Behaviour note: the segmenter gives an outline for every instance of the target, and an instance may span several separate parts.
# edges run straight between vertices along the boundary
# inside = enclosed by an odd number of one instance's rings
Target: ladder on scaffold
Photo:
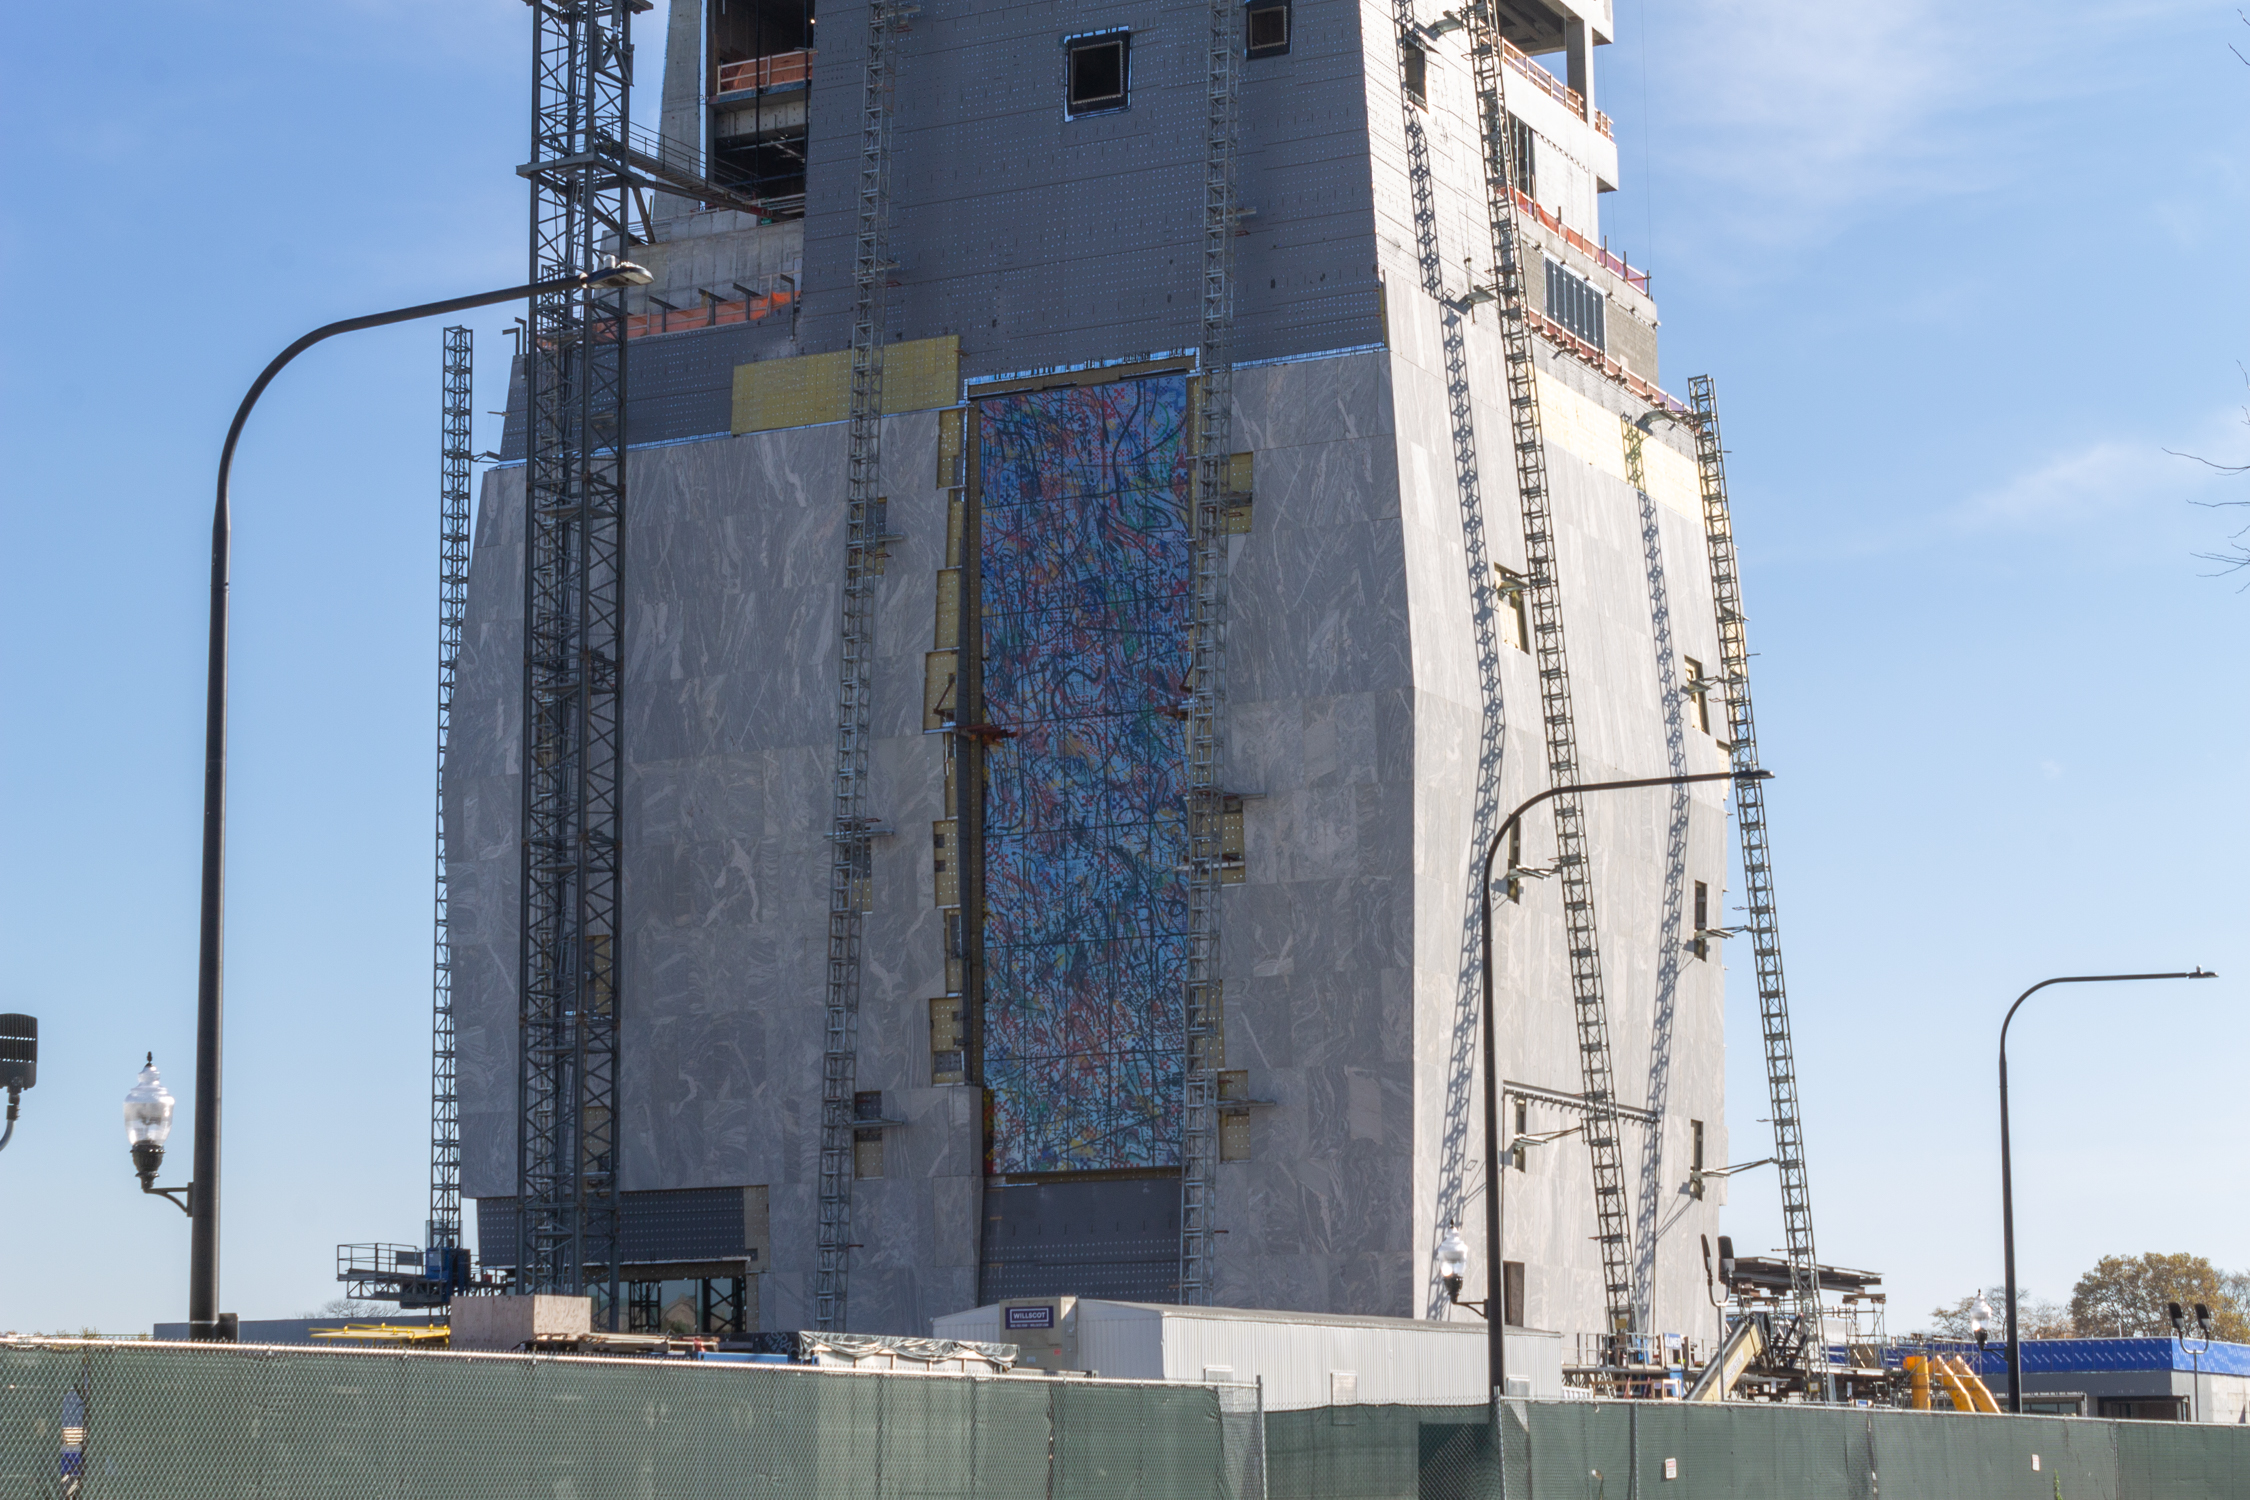
[[[1236,0],[1209,0],[1207,33],[1205,174],[1202,226],[1199,375],[1196,385],[1192,587],[1188,721],[1189,942],[1184,1021],[1180,1304],[1210,1303],[1218,1142],[1217,1081],[1212,1049],[1220,1020],[1219,910],[1222,862],[1227,539],[1225,517],[1230,475],[1238,134],[1242,7]]]
[[[629,117],[632,0],[567,5],[535,0],[531,251],[532,279],[557,286],[532,298],[524,355],[527,394],[521,902],[519,972],[517,1291],[578,1294],[596,1272],[607,1290],[607,1322],[615,1329],[621,1312],[617,1170],[623,650],[622,578],[626,521],[624,295],[622,284],[569,289],[567,279],[606,269],[626,221],[629,180],[611,160]]]
[[[915,7],[877,0],[869,8],[863,55],[848,435],[847,530],[840,621],[840,660],[827,955],[814,1328],[824,1331],[848,1331],[848,1258],[851,1236],[857,1029],[862,959],[862,908],[870,889],[874,821],[868,810],[875,591],[883,526],[880,468],[884,334],[889,274],[891,110],[897,32]]]
[[[1532,628],[1550,785],[1564,786],[1582,782],[1558,584],[1555,531],[1535,370],[1532,328],[1505,99],[1502,42],[1489,0],[1475,0],[1468,12],[1495,280],[1493,289],[1502,337],[1508,411],[1525,546],[1523,597]],[[1576,1035],[1588,1118],[1584,1134],[1590,1155],[1608,1332],[1631,1332],[1634,1315],[1629,1207],[1598,943],[1592,878],[1581,798],[1565,795],[1552,801]]]
[[[1763,781],[1745,776],[1735,782],[1737,820],[1770,1099],[1791,1292],[1808,1382],[1817,1378],[1823,1399],[1834,1396],[1820,1302],[1813,1223],[1780,943]],[[1720,647],[1720,683],[1725,693],[1732,769],[1741,774],[1759,769],[1749,682],[1746,636],[1713,384],[1709,375],[1690,378],[1690,417],[1695,446]]]
[[[465,616],[470,546],[472,459],[473,333],[467,326],[449,326],[443,330],[441,396],[441,464],[439,506],[439,643],[436,730],[432,1073],[429,1219],[424,1243],[427,1248],[458,1248],[461,1243],[461,1210],[456,1028],[452,997],[448,857],[443,807],[452,711]]]

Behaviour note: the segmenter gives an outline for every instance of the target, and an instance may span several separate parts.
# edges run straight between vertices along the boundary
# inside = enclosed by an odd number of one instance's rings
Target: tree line
[[[2205,1305],[2211,1313],[2210,1337],[2223,1341],[2250,1342],[2250,1271],[2221,1271],[2202,1255],[2151,1253],[2105,1256],[2076,1281],[2066,1304],[2038,1298],[2019,1288],[2017,1312],[2019,1335],[2025,1338],[2167,1337],[2173,1333],[2168,1304],[2177,1303],[2186,1314],[2185,1333],[2200,1336],[2193,1316],[2196,1303]],[[1993,1310],[1988,1329],[1994,1339],[2004,1336],[2005,1288],[1996,1285],[1932,1310],[1928,1336],[1947,1339],[1972,1339],[1976,1304],[1981,1296]]]

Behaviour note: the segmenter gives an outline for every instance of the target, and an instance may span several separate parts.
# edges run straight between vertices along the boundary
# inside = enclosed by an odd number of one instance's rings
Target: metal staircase
[[[1521,508],[1527,576],[1523,585],[1539,682],[1550,785],[1561,786],[1581,781],[1557,576],[1555,535],[1535,368],[1529,300],[1507,125],[1502,42],[1489,0],[1475,0],[1468,12],[1494,267],[1493,295],[1499,314],[1515,470]],[[1557,855],[1581,1074],[1590,1115],[1584,1134],[1590,1154],[1609,1332],[1631,1332],[1633,1317],[1632,1256],[1629,1209],[1597,939],[1592,877],[1581,798],[1566,795],[1553,799]]]
[[[1795,1327],[1786,1343],[1793,1365],[1803,1360],[1808,1382],[1817,1374],[1823,1398],[1834,1398],[1819,1293],[1816,1252],[1780,944],[1763,782],[1747,778],[1735,781],[1736,810],[1771,1106]],[[1739,773],[1759,768],[1747,664],[1747,644],[1713,385],[1708,375],[1690,380],[1690,406],[1719,639],[1732,769]]]
[[[915,7],[873,0],[864,41],[851,350],[846,556],[841,605],[838,716],[831,852],[814,1325],[819,1331],[848,1331],[848,1254],[851,1238],[857,1028],[862,960],[862,902],[868,886],[874,823],[865,800],[869,770],[876,586],[882,542],[880,450],[887,286],[893,266],[889,257],[891,106],[897,32]]]
[[[1217,1080],[1212,1054],[1219,1013],[1215,1000],[1221,980],[1219,914],[1222,868],[1227,532],[1231,438],[1238,134],[1242,7],[1238,0],[1209,0],[1207,34],[1205,168],[1201,260],[1199,378],[1195,384],[1196,468],[1193,499],[1193,559],[1187,747],[1189,767],[1189,932],[1182,1123],[1180,1304],[1207,1305],[1211,1297],[1214,1202],[1218,1149]]]
[[[473,333],[467,326],[444,329],[441,395],[441,472],[439,528],[439,640],[436,748],[430,1209],[424,1244],[431,1249],[452,1249],[462,1244],[456,1031],[452,997],[448,867],[444,799],[451,716],[465,616],[470,550],[472,451]]]

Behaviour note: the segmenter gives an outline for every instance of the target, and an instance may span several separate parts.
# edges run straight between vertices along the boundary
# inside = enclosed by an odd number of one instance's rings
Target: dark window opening
[[[1507,856],[1507,867],[1511,872],[1522,867],[1521,826],[1520,822],[1509,829]],[[1512,902],[1521,903],[1524,883],[1520,877],[1509,875],[1504,882],[1504,891],[1507,899]]]
[[[1546,284],[1546,316],[1565,330],[1598,350],[1606,350],[1606,301],[1602,293],[1588,282],[1550,259],[1545,262]]]
[[[1512,186],[1526,197],[1537,199],[1537,158],[1535,133],[1521,120],[1511,114],[1508,117],[1510,152],[1510,170],[1513,175]]]
[[[1402,76],[1405,92],[1416,105],[1427,106],[1426,76],[1427,72],[1427,55],[1423,48],[1411,41],[1402,41]]]
[[[1703,1170],[1705,1165],[1705,1134],[1703,1121],[1690,1119],[1690,1141],[1691,1171],[1699,1172]]]
[[[1513,1136],[1520,1137],[1528,1133],[1528,1105],[1519,1099],[1515,1105]],[[1528,1169],[1528,1147],[1517,1145],[1512,1150],[1512,1164],[1518,1171]]]
[[[1284,2],[1251,4],[1245,16],[1246,56],[1255,59],[1284,55],[1290,50],[1291,21],[1291,4]]]
[[[1704,881],[1695,881],[1693,887],[1694,935],[1692,945],[1694,955],[1698,960],[1707,959],[1709,947],[1707,933],[1709,928],[1708,887]]]
[[[1526,1302],[1525,1264],[1517,1261],[1503,1261],[1503,1322],[1505,1326],[1525,1327]]]
[[[750,1331],[751,1316],[748,1306],[748,1278],[736,1276],[627,1283],[628,1332],[673,1337],[738,1334]]]
[[[1068,42],[1066,112],[1070,116],[1119,110],[1126,107],[1129,76],[1129,33],[1117,33]]]
[[[805,187],[806,105],[816,45],[814,0],[709,0],[706,93],[710,101],[708,177],[734,193],[760,200],[769,218],[800,218]],[[689,141],[677,147],[692,154],[696,145]]]

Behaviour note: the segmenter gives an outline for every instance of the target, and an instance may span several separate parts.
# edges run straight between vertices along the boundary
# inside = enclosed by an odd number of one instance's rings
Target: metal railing
[[[1502,39],[1501,44],[1505,60],[1511,68],[1582,120],[1588,121],[1605,137],[1612,137],[1611,121],[1607,115],[1597,110],[1590,114],[1582,95],[1539,65],[1514,44]]]
[[[718,98],[737,93],[809,85],[813,61],[817,49],[806,48],[718,65]]]

